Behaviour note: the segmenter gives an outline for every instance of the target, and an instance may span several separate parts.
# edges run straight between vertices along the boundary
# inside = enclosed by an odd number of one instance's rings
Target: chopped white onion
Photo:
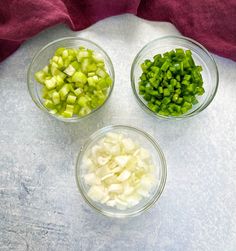
[[[136,206],[144,197],[149,197],[153,188],[154,188],[157,181],[155,173],[157,173],[150,154],[147,150],[140,146],[130,138],[122,134],[114,133],[110,132],[94,146],[91,149],[83,160],[83,166],[87,172],[83,177],[86,185],[88,186],[88,191],[87,195],[93,200],[105,204],[110,207],[115,207],[120,210],[124,210]]]

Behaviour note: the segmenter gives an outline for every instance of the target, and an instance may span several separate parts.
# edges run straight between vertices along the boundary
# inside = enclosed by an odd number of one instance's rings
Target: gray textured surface
[[[104,20],[83,31],[74,33],[62,25],[48,29],[27,42],[15,53],[0,65],[0,236],[0,250],[84,250],[88,251],[123,250],[199,251],[236,251],[236,112],[236,63],[216,56],[220,74],[220,86],[216,97],[212,104],[197,117],[177,122],[156,120],[143,112],[134,99],[130,86],[129,73],[132,59],[145,43],[161,35],[178,33],[171,24],[148,22],[129,15],[125,15]],[[160,200],[151,210],[136,218],[121,220],[111,219],[98,215],[87,206],[77,190],[74,174],[75,158],[80,147],[88,135],[100,128],[109,124],[124,124],[133,125],[145,130],[157,139],[167,157],[168,171],[168,178],[165,190]],[[26,74],[30,61],[37,50],[50,41],[68,35],[78,35],[95,41],[107,51],[113,61],[116,73],[115,88],[109,104],[104,111],[78,124],[67,124],[54,120],[39,110],[32,102],[26,88]]]

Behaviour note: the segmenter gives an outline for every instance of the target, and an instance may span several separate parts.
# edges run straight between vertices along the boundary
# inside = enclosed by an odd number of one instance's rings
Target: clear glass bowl
[[[167,170],[165,158],[163,153],[159,145],[146,133],[138,129],[132,127],[120,125],[116,125],[114,126],[109,126],[101,129],[91,135],[80,151],[77,158],[76,169],[76,179],[78,187],[83,197],[88,204],[94,209],[98,212],[103,214],[107,216],[121,218],[134,216],[138,215],[143,212],[150,208],[158,199],[161,195],[165,185],[166,181],[167,174]],[[156,168],[155,172],[156,172],[157,181],[156,186],[152,189],[148,198],[143,199],[135,206],[131,208],[124,210],[120,210],[116,208],[107,206],[107,205],[96,202],[87,196],[89,186],[85,184],[84,179],[82,178],[86,171],[85,167],[83,167],[82,162],[83,158],[90,149],[101,139],[109,132],[121,133],[132,139],[150,152],[155,166]]]
[[[189,38],[180,36],[167,36],[156,39],[150,42],[142,48],[136,56],[133,62],[131,69],[131,83],[134,94],[139,105],[147,112],[159,118],[170,119],[180,119],[190,117],[195,115],[199,113],[205,109],[209,105],[213,99],[217,91],[219,78],[217,66],[213,58],[207,50],[207,49],[197,42]],[[174,116],[166,116],[160,115],[152,111],[147,105],[147,103],[139,93],[138,87],[139,78],[142,74],[141,65],[146,59],[152,60],[156,54],[162,54],[166,52],[177,48],[181,48],[185,50],[191,50],[193,58],[196,64],[202,66],[203,70],[202,72],[203,82],[203,86],[206,92],[201,96],[197,96],[199,103],[193,106],[193,108],[186,113],[176,117]]]
[[[115,75],[113,65],[111,59],[103,49],[92,41],[83,38],[75,37],[64,37],[49,43],[40,50],[34,57],[29,67],[27,77],[28,89],[32,99],[34,102],[40,109],[53,117],[65,122],[76,122],[84,118],[89,116],[105,105],[111,94],[113,89],[115,79]],[[99,107],[95,109],[87,115],[82,117],[75,116],[71,118],[65,118],[56,114],[51,114],[47,108],[43,104],[43,99],[41,93],[42,85],[37,82],[34,77],[35,72],[39,71],[47,65],[48,65],[50,59],[54,54],[57,48],[61,47],[70,48],[77,48],[81,46],[85,47],[93,50],[101,54],[104,60],[106,68],[112,80],[112,84],[108,91],[108,94],[105,102]]]

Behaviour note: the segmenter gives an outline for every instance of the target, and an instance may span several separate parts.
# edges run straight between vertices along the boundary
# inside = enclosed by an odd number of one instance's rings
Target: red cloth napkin
[[[200,0],[196,1],[182,0],[133,0],[131,1],[123,0],[44,0],[2,0],[0,3],[0,62],[12,53],[26,40],[46,28],[59,23],[65,23],[69,25],[72,30],[81,30],[100,20],[109,16],[125,13],[131,13],[143,18],[151,20],[172,22],[179,30],[184,35],[193,38],[205,46],[211,51],[221,56],[227,57],[236,61],[236,0],[230,0],[226,1],[218,0]]]

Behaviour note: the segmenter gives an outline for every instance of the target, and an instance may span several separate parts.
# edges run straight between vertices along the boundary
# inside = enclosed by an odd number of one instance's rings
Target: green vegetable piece
[[[60,90],[59,92],[61,99],[61,100],[65,100],[67,96],[70,91],[70,85],[69,84],[65,84]]]
[[[70,104],[74,104],[77,98],[77,97],[71,94],[69,94],[67,98],[67,103]]]
[[[107,77],[105,79],[108,86],[108,87],[112,85],[112,81],[111,77],[107,74]]]
[[[163,91],[164,96],[170,96],[170,92],[169,89],[165,88]]]
[[[76,69],[70,64],[64,71],[64,73],[65,73],[70,76],[71,76],[75,73]]]
[[[96,76],[91,77],[87,78],[88,84],[90,86],[91,86],[95,87],[97,82],[98,82],[98,77]]]
[[[78,98],[78,104],[82,107],[86,107],[87,105],[88,99],[84,96],[82,96]]]
[[[71,66],[77,71],[79,71],[81,67],[81,64],[77,61],[73,61],[72,63],[71,61]]]
[[[62,116],[66,118],[71,118],[73,116],[73,112],[71,111],[66,110],[60,114],[62,115]]]
[[[39,71],[35,73],[35,78],[39,83],[44,84],[45,79],[46,75],[44,71]]]
[[[55,90],[52,94],[52,100],[55,105],[56,105],[60,103],[60,96],[58,92],[56,91]]]
[[[79,82],[83,84],[85,84],[87,82],[87,78],[85,74],[80,71],[79,72],[75,72],[73,76],[72,77],[72,81],[75,82]]]
[[[103,70],[100,68],[96,71],[96,74],[100,77],[105,78],[107,75],[107,73]]]
[[[65,49],[66,48],[58,48],[55,52],[56,57],[57,56],[61,56],[63,52]]]
[[[54,109],[55,107],[52,101],[50,100],[45,100],[44,102],[44,106],[49,109]]]
[[[56,78],[54,77],[50,78],[52,79],[45,80],[45,84],[48,90],[54,89],[56,87],[57,83]]]
[[[91,113],[91,109],[88,107],[82,107],[79,112],[78,115],[80,116],[84,116],[90,113]]]
[[[166,60],[162,66],[161,65],[161,70],[166,71],[167,71],[167,70],[170,65],[171,64],[167,61]]]
[[[78,96],[83,93],[83,89],[82,88],[78,88],[74,90],[75,95]]]

